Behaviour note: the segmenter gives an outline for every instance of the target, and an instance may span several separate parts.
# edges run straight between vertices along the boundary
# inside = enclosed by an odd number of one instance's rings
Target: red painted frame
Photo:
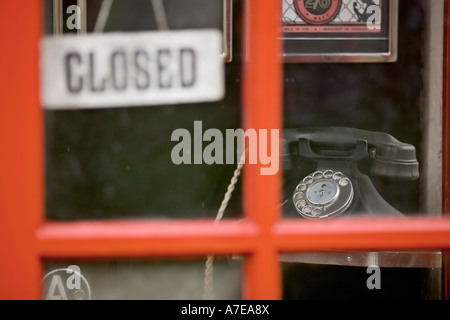
[[[0,299],[41,299],[42,260],[49,258],[106,258],[178,256],[234,253],[247,255],[244,271],[244,299],[282,299],[281,271],[277,256],[281,252],[340,249],[367,250],[450,249],[450,218],[376,219],[335,220],[324,222],[282,220],[278,207],[281,189],[281,176],[260,176],[258,165],[246,166],[244,174],[244,221],[237,223],[228,220],[215,225],[213,220],[171,221],[127,221],[52,223],[44,221],[44,139],[43,112],[39,102],[39,42],[41,37],[42,9],[40,0],[5,1],[0,15],[0,37],[3,48],[0,52],[0,144],[1,148],[0,163],[2,170],[0,181],[0,253],[2,260],[0,267]],[[246,7],[247,46],[243,89],[244,123],[246,128],[276,129],[282,127],[282,65],[279,54],[281,43],[277,40],[279,0],[248,0]],[[446,111],[444,119],[444,203],[445,211],[449,212],[450,150],[447,146],[449,135],[449,116]],[[445,111],[448,103],[449,54],[447,49],[445,56]],[[446,48],[450,45],[447,31],[445,40]],[[450,16],[446,1],[446,17]],[[446,22],[446,31],[450,30]]]

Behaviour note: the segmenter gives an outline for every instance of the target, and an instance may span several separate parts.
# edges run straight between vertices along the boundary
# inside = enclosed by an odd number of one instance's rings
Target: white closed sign
[[[44,38],[42,44],[41,66],[42,84],[41,99],[45,109],[72,109],[140,106],[170,104],[204,102],[220,100],[224,94],[224,65],[220,53],[222,49],[222,34],[215,30],[184,30],[182,31],[170,31],[127,33],[112,33],[66,36],[58,38]]]

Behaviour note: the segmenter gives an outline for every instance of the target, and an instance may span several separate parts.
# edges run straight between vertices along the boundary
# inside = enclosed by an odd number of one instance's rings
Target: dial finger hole
[[[315,217],[317,217],[321,215],[322,214],[322,210],[319,208],[314,208],[312,211],[312,215]]]
[[[304,199],[304,193],[300,192],[299,192],[295,194],[294,197],[294,201],[297,202],[299,200]]]
[[[302,212],[306,214],[307,214],[311,213],[313,209],[312,208],[311,206],[305,206],[304,208],[303,206]]]
[[[333,171],[331,170],[326,170],[325,172],[324,170],[323,177],[326,178],[327,178],[327,179],[332,177],[333,175]]]
[[[304,178],[303,182],[306,184],[311,184],[313,182],[313,178],[310,176],[308,176]]]
[[[335,180],[339,180],[343,178],[343,174],[341,172],[337,172],[333,174],[333,179]]]
[[[306,205],[306,201],[304,200],[300,200],[296,202],[296,207],[300,209]]]
[[[323,176],[322,172],[317,172],[313,174],[313,180],[318,180],[322,178]]]

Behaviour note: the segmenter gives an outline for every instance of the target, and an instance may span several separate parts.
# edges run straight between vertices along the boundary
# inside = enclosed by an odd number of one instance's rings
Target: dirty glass
[[[173,164],[171,153],[177,142],[171,140],[172,133],[179,128],[186,129],[194,138],[194,123],[200,124],[203,132],[210,128],[221,130],[241,128],[241,93],[240,7],[237,1],[233,7],[234,33],[229,35],[233,45],[233,56],[231,61],[225,63],[225,97],[219,101],[189,104],[78,110],[46,110],[45,115],[46,141],[46,218],[58,220],[129,218],[213,218],[216,214],[237,164]],[[224,2],[220,0],[190,0],[186,1],[162,0],[168,30],[198,29],[215,29],[223,31]],[[158,1],[137,0],[129,1],[117,0],[112,2],[103,30],[105,34],[111,32],[123,32],[158,31],[163,27],[157,20],[161,12],[153,5]],[[91,33],[96,28],[102,1],[98,0],[88,0],[86,4],[87,33]],[[225,218],[239,216],[241,211],[240,180],[227,208]],[[48,37],[54,34],[53,1],[46,0],[45,5],[45,33]],[[62,1],[63,23],[71,17],[67,10],[72,5],[77,5],[78,1]],[[75,32],[64,23],[61,31],[63,35]]]
[[[440,300],[442,296],[441,282],[442,278],[442,254],[438,251],[389,251],[367,252],[340,250],[342,251],[309,252],[285,254],[280,256],[283,275],[283,299],[288,300],[320,300],[327,299],[340,300],[344,299],[359,300],[375,299],[390,300]]]
[[[428,124],[425,117],[426,106],[424,99],[427,75],[425,70],[427,2],[421,1],[400,1],[398,11],[398,57],[395,62],[381,63],[284,63],[284,127],[290,130],[301,129],[305,132],[312,132],[312,127],[339,127],[316,131],[315,135],[321,135],[320,142],[311,140],[311,147],[314,153],[339,152],[342,147],[342,161],[335,164],[329,164],[330,160],[324,156],[319,159],[304,154],[302,158],[296,150],[287,151],[290,155],[285,161],[285,215],[291,217],[298,216],[291,199],[293,191],[300,181],[318,168],[324,172],[327,165],[334,171],[344,170],[346,160],[355,162],[361,172],[368,175],[372,181],[372,185],[392,209],[408,215],[416,215],[429,211],[424,205],[427,191],[424,189],[427,163],[424,163],[426,151],[431,146],[423,143]],[[370,140],[379,140],[373,132],[385,134],[409,146],[402,145],[398,151],[390,150],[392,160],[380,153],[384,147],[380,145],[374,147]],[[368,152],[359,155],[354,152],[357,140],[369,140]],[[405,164],[409,161],[418,163],[406,168],[404,173],[397,161]],[[341,127],[369,131],[367,135],[358,131],[350,131]],[[356,201],[358,192],[366,192],[355,188],[354,192]],[[329,154],[329,158],[337,158],[338,154]],[[371,208],[360,209],[369,213]],[[375,157],[369,152],[378,152]],[[373,195],[361,195],[369,198]],[[385,142],[392,145],[392,140]]]
[[[397,58],[388,62],[354,61],[328,62],[322,63],[306,61],[284,63],[284,126],[285,132],[283,186],[283,217],[290,219],[343,219],[362,216],[379,217],[409,217],[440,214],[441,193],[439,144],[441,140],[440,123],[442,118],[439,108],[441,93],[433,90],[442,86],[442,80],[436,74],[441,72],[442,11],[443,1],[399,0],[397,16]],[[285,299],[441,299],[441,273],[440,252],[403,252],[377,253],[380,257],[403,258],[402,263],[388,263],[380,265],[382,284],[380,291],[367,289],[366,283],[370,252],[333,251],[322,253],[315,252],[282,257]],[[379,1],[358,1],[342,1],[347,11],[357,17],[356,11],[372,5],[379,5]],[[308,45],[314,46],[314,41],[309,40]],[[298,2],[285,0],[290,5]],[[427,187],[431,183],[435,188]]]
[[[169,259],[151,260],[115,260],[99,261],[53,260],[45,262],[45,275],[43,279],[43,299],[50,300],[154,300],[200,300],[204,298],[232,300],[241,299],[242,278],[241,271],[242,260],[236,260],[231,257],[216,257],[210,277],[206,277],[206,259],[197,259],[173,260]]]

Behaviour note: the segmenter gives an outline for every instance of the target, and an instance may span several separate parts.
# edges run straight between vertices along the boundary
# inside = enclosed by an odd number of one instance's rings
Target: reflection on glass
[[[311,300],[322,299],[390,299],[401,300],[405,299],[418,300],[436,300],[441,299],[441,288],[442,254],[438,251],[410,251],[406,252],[384,251],[378,252],[330,251],[328,252],[313,252],[281,255],[283,270],[283,289],[284,299],[290,300],[301,299]]]
[[[195,121],[201,121],[204,129],[214,128],[223,131],[241,127],[240,91],[241,77],[240,29],[235,29],[234,34],[233,60],[225,64],[226,82],[226,97],[219,102],[132,108],[109,108],[102,110],[62,110],[45,112],[46,144],[46,218],[61,220],[132,218],[164,218],[173,219],[196,218],[215,218],[236,165],[220,164],[174,164],[170,155],[177,141],[170,141],[175,129],[185,129],[193,135]],[[168,28],[172,30],[213,28],[222,30],[224,13],[223,0],[187,0],[182,2],[175,0],[158,1],[164,6]],[[108,11],[108,16],[102,28],[103,32],[124,32],[157,31],[158,27],[152,1],[144,0],[114,1]],[[102,4],[101,0],[91,0],[86,2],[87,15],[82,14],[86,19],[88,35],[94,30]],[[239,216],[241,212],[240,180],[227,208],[226,218]],[[45,33],[50,36],[53,32],[53,1],[49,0],[43,2],[45,7]],[[62,4],[61,12],[65,12],[69,5],[78,5],[76,0],[57,1]],[[238,24],[240,6],[236,4],[233,8],[236,12],[236,20]],[[64,23],[62,34],[71,32]],[[63,19],[67,19],[69,14],[64,14]]]
[[[426,156],[431,146],[424,143],[423,137],[431,126],[424,110],[429,108],[423,98],[428,94],[427,79],[431,77],[423,67],[427,60],[439,57],[427,57],[427,48],[421,39],[430,39],[433,35],[426,27],[429,22],[427,16],[428,2],[415,0],[411,1],[399,1],[398,20],[398,60],[394,63],[284,63],[284,125],[285,129],[283,211],[284,217],[297,218],[327,218],[365,213],[372,215],[385,214],[413,216],[418,214],[439,212],[437,204],[431,209],[426,199],[430,198],[426,187],[428,181],[438,181],[439,170],[431,176]],[[338,172],[348,177],[351,183],[344,186],[340,185],[341,179],[326,178],[328,172]],[[323,176],[313,182],[307,179],[319,171]],[[381,136],[393,138],[387,145],[383,145]],[[353,130],[362,130],[370,134],[360,134]],[[297,189],[302,187],[311,191],[304,192]],[[309,45],[314,46],[314,40]]]
[[[206,264],[203,260],[163,261],[124,261],[90,262],[74,261],[48,261],[45,265],[45,274],[43,284],[44,288],[43,299],[62,299],[73,300],[77,299],[108,300],[126,300],[130,299],[139,300],[200,300],[204,298]],[[232,300],[241,299],[241,261],[231,259],[217,258],[214,262],[214,269],[209,287],[212,289],[208,297],[212,299],[228,299]]]

